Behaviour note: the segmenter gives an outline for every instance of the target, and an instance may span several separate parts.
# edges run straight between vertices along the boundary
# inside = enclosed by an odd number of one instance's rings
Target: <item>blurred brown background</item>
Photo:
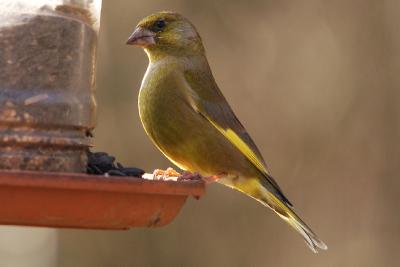
[[[171,225],[158,229],[135,229],[128,231],[93,231],[63,230],[59,232],[58,266],[398,266],[400,259],[398,251],[400,240],[399,188],[400,158],[399,136],[400,102],[399,79],[400,55],[400,1],[360,1],[261,1],[213,1],[153,0],[143,1],[103,0],[102,25],[98,54],[97,96],[99,112],[95,141],[97,150],[110,152],[125,164],[150,170],[171,165],[153,146],[142,129],[137,110],[137,95],[141,80],[147,66],[147,58],[140,49],[125,45],[126,40],[136,24],[142,17],[159,10],[179,11],[192,20],[202,36],[215,77],[223,92],[265,156],[274,175],[301,215],[328,245],[330,250],[315,255],[308,249],[300,237],[270,211],[248,198],[220,185],[210,185],[205,196],[199,202],[191,199]]]

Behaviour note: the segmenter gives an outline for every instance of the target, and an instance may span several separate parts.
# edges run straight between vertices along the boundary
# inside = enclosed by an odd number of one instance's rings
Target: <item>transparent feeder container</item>
[[[74,1],[48,0],[0,0],[0,169],[32,170],[66,172],[84,172],[86,167],[86,152],[90,144],[90,131],[95,127],[96,106],[94,95],[94,74],[97,39],[100,19],[101,0]]]

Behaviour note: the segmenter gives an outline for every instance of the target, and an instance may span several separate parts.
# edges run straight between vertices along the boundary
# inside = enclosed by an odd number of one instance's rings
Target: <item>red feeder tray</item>
[[[180,211],[188,196],[198,198],[204,194],[205,186],[204,181],[154,181],[137,178],[115,177],[110,177],[80,174],[31,172],[23,171],[0,171],[0,224],[13,225],[40,226],[68,228],[113,229],[126,229],[134,227],[153,227],[166,225],[172,221]]]

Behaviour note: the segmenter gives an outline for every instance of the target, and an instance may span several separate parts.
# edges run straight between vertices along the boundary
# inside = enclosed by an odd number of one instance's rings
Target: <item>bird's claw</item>
[[[197,172],[193,173],[186,171],[181,174],[172,168],[170,167],[165,170],[159,169],[154,170],[152,177],[153,180],[172,181],[195,181],[202,180],[207,183],[212,183],[217,181],[220,177],[220,175],[216,175],[204,177],[202,176],[198,173]]]
[[[184,172],[178,177],[177,181],[186,181],[201,180],[204,178],[198,173],[197,172],[193,173],[185,171],[186,172]]]

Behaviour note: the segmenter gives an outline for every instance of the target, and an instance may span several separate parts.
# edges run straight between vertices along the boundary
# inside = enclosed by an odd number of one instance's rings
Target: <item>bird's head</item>
[[[144,48],[150,57],[160,57],[168,55],[177,56],[186,56],[190,55],[203,54],[204,50],[200,36],[193,25],[183,16],[177,13],[162,11],[146,17],[140,21],[126,43]]]

